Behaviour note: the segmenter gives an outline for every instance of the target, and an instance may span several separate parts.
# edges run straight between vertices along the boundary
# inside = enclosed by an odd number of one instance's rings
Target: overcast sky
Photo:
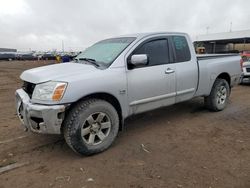
[[[62,41],[64,41],[65,50],[79,50],[84,48],[101,39],[129,33],[160,31],[177,31],[186,32],[193,36],[200,34],[206,34],[208,28],[208,33],[227,32],[230,30],[230,22],[232,22],[232,31],[250,29],[250,1],[246,0],[148,0],[50,0],[0,0],[0,47],[5,47],[16,48],[20,50],[43,50],[62,49]]]

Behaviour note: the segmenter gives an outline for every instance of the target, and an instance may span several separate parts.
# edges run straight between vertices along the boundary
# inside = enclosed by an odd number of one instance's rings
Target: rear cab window
[[[182,36],[172,36],[173,48],[174,48],[175,58],[175,62],[183,62],[190,61],[191,59],[191,55],[188,43],[186,39],[186,37]]]

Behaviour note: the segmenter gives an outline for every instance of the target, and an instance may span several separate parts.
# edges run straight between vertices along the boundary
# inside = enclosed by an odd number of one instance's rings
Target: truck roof
[[[130,34],[122,35],[114,38],[125,37],[136,37],[137,39],[146,37],[156,35],[166,35],[164,34],[171,35],[176,35],[174,34],[179,35],[187,35],[186,33],[178,32],[150,32],[146,33],[140,33]]]

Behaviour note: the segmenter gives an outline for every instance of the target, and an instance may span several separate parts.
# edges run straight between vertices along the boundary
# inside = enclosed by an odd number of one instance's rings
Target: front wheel
[[[70,110],[65,120],[64,125],[64,136],[67,143],[74,151],[80,154],[85,155],[90,155],[98,153],[103,151],[107,149],[112,144],[116,137],[118,133],[119,127],[119,118],[117,112],[113,106],[109,103],[103,100],[95,99],[88,99],[90,100],[81,101],[74,107]]]
[[[224,109],[226,107],[230,93],[230,88],[228,82],[224,79],[216,79],[212,88],[211,92],[209,96],[205,97],[205,106],[209,109],[213,111],[220,111]]]

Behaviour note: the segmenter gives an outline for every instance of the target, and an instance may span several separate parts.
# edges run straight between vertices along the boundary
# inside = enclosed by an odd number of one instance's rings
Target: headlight
[[[41,100],[52,101],[58,101],[62,98],[67,86],[67,83],[63,82],[59,82],[51,81],[49,82],[48,82],[36,85],[36,86],[33,93],[32,98],[33,99]]]

